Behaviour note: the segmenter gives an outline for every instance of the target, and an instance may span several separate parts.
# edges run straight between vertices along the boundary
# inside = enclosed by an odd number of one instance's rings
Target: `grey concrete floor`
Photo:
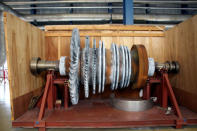
[[[20,128],[12,128],[11,119],[11,110],[10,106],[9,91],[9,86],[7,81],[5,85],[0,84],[0,131],[38,131],[38,129],[34,129]],[[135,128],[113,129],[47,129],[47,131],[97,131],[101,130],[106,131],[137,131],[141,130],[146,131],[171,131],[175,129],[171,127],[165,128],[167,127],[162,128],[160,127],[158,128]],[[176,130],[178,131],[197,131],[197,128],[195,127],[188,127],[186,128]]]

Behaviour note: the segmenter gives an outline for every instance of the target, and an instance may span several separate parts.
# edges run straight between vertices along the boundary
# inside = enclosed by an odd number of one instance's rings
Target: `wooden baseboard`
[[[192,93],[190,93],[178,88],[173,88],[175,95],[179,104],[186,107],[191,110],[195,112],[197,112],[197,95]]]
[[[32,97],[40,94],[41,93],[41,89],[43,88],[39,88],[26,94],[18,97],[14,99],[13,100],[13,108],[14,120],[15,120],[26,112],[28,109],[29,104]]]

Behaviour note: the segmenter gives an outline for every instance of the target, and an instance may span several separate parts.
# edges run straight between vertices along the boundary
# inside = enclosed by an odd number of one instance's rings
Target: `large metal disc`
[[[78,103],[79,98],[79,94],[78,90],[79,80],[78,76],[79,72],[79,66],[80,50],[80,40],[79,31],[76,27],[74,30],[73,28],[72,34],[70,46],[70,59],[69,76],[69,82],[70,86],[69,86],[70,88],[69,89],[71,102],[73,105]]]
[[[93,93],[94,95],[96,92],[96,75],[97,61],[97,53],[96,44],[96,40],[94,39],[93,43],[92,58],[92,79]]]
[[[124,47],[125,61],[125,76],[123,88],[124,86],[125,88],[128,82],[128,72],[129,74],[128,67],[128,55],[127,51],[126,46],[122,46]]]
[[[125,48],[127,48],[128,58],[128,76],[127,87],[128,87],[130,83],[131,73],[132,69],[131,64],[131,55],[130,51],[128,47]]]
[[[83,80],[84,84],[84,88],[85,96],[87,99],[89,95],[89,66],[90,60],[90,56],[89,52],[90,54],[89,47],[89,37],[86,37],[85,46],[85,48],[83,52],[83,64],[84,62],[83,67],[83,74],[84,82]]]
[[[105,46],[103,41],[102,43],[102,92],[104,92],[105,84],[105,80],[106,68],[106,64],[105,57],[106,57],[105,50]]]
[[[112,106],[119,110],[128,111],[136,112],[143,111],[150,109],[153,107],[153,101],[151,99],[147,100],[137,99],[133,99],[119,98],[115,98],[115,96],[111,95],[111,100]]]
[[[98,80],[97,78],[98,82],[98,92],[101,93],[101,83],[102,85],[101,80],[101,75],[102,71],[101,73],[102,69],[102,49],[101,48],[102,44],[100,40],[99,42],[98,55],[98,71],[97,76]]]
[[[118,47],[115,43],[116,57],[116,78],[115,83],[116,81],[115,85],[115,89],[119,88],[118,87],[119,81],[119,68],[120,64],[119,51]]]
[[[110,75],[111,83],[111,90],[115,90],[114,89],[116,82],[116,51],[114,43],[112,43],[111,46],[111,55],[112,53],[111,62],[111,77]]]
[[[131,50],[131,55],[132,59],[131,57],[132,63],[132,75],[131,79],[133,84],[133,88],[141,88],[145,86],[148,75],[148,58],[147,54],[146,49],[143,45],[133,45],[132,49]]]
[[[120,65],[121,74],[120,87],[121,88],[123,88],[125,79],[125,57],[124,48],[121,44],[119,48],[120,54],[120,63],[121,67]]]

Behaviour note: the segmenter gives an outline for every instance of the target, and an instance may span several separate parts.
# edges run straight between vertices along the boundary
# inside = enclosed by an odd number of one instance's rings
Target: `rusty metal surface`
[[[131,48],[132,70],[132,79],[131,77],[133,84],[133,88],[141,88],[145,86],[148,75],[148,59],[147,52],[144,46],[142,45],[133,45],[132,50]]]

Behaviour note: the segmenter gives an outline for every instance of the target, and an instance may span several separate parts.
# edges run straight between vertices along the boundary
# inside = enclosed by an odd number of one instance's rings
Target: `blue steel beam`
[[[123,24],[128,25],[133,25],[134,23],[134,19],[133,14],[134,16],[133,5],[133,0],[123,0]]]

